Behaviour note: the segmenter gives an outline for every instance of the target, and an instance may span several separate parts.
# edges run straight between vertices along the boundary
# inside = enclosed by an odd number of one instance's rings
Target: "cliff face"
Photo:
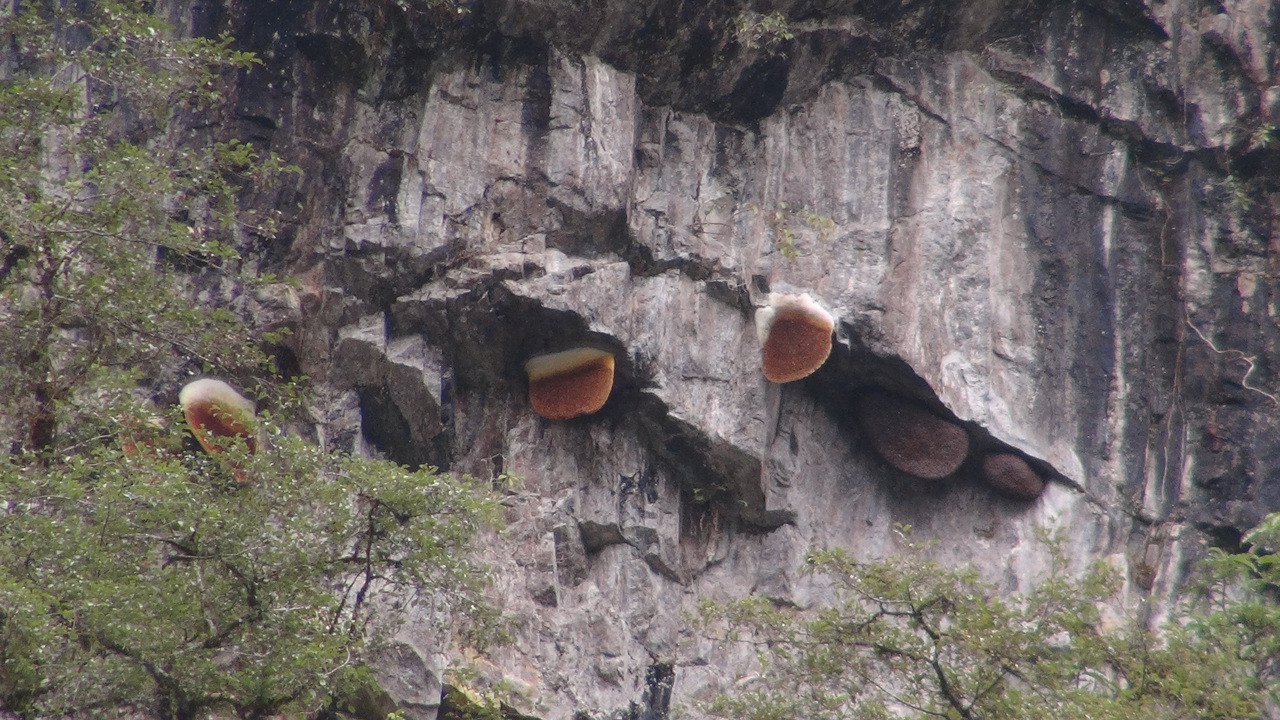
[[[228,31],[266,63],[237,83],[234,124],[303,169],[293,185],[254,200],[286,212],[285,233],[263,249],[265,261],[303,279],[302,291],[260,298],[263,321],[295,328],[286,357],[320,386],[316,433],[326,445],[487,477],[509,472],[521,480],[506,498],[508,534],[492,539],[500,602],[519,622],[516,643],[495,653],[490,671],[528,694],[522,711],[542,717],[664,717],[668,710],[735,680],[733,653],[691,636],[681,615],[699,601],[759,593],[807,607],[825,590],[795,571],[806,548],[841,546],[870,557],[893,553],[898,522],[947,560],[974,563],[1011,593],[1041,578],[1046,557],[1033,528],[1065,527],[1073,558],[1106,558],[1125,570],[1127,603],[1156,611],[1205,541],[1228,543],[1280,504],[1280,234],[1275,211],[1280,191],[1280,13],[1271,2],[987,0],[770,3],[790,21],[790,38],[734,34],[737,3],[481,0],[459,15],[406,2],[245,2],[177,6],[173,18],[197,32]],[[915,400],[969,432],[970,460],[944,481],[916,480],[892,468],[870,446],[853,391],[873,385]],[[825,367],[805,380],[780,386],[763,379],[752,314],[767,292],[808,292],[836,316],[836,345]],[[569,421],[544,421],[530,410],[523,364],[530,356],[585,343],[615,352],[615,390],[601,413]],[[980,459],[991,450],[1019,453],[1050,483],[1038,501],[1006,499],[980,480]],[[427,634],[410,627],[396,662],[414,712],[433,715],[433,684],[416,676],[440,661]]]

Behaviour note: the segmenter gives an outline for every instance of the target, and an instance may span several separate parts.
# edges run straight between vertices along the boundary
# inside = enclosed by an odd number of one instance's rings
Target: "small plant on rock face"
[[[776,244],[780,254],[787,260],[795,260],[799,255],[794,231],[788,225],[788,217],[786,213],[789,209],[787,203],[782,202],[768,219],[770,226],[773,230]]]
[[[806,207],[796,212],[801,221],[807,226],[817,231],[820,239],[824,242],[830,240],[832,234],[835,228],[835,223],[833,219],[827,216],[817,214]]]
[[[1235,175],[1228,175],[1221,182],[1221,190],[1230,207],[1240,213],[1247,213],[1253,209],[1255,205],[1253,194],[1248,182]]]
[[[783,43],[794,39],[794,33],[788,20],[780,11],[764,15],[744,10],[732,20],[732,29],[736,40],[743,47],[750,50],[762,49],[771,56],[781,53]]]
[[[825,242],[829,240],[835,228],[835,222],[829,217],[820,215],[805,207],[795,210],[788,202],[779,202],[777,209],[765,215],[765,219],[771,230],[779,253],[787,260],[795,260],[802,254],[799,247],[800,238],[794,226],[796,220],[809,229],[816,232],[819,239]],[[752,204],[749,209],[759,212],[760,208]]]
[[[1273,123],[1262,123],[1250,137],[1249,146],[1250,149],[1258,149],[1271,147],[1278,140],[1277,126]]]

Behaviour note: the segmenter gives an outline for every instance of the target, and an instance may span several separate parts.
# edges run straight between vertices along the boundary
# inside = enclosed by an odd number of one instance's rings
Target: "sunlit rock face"
[[[936,415],[917,402],[874,388],[860,390],[855,396],[855,411],[860,427],[878,453],[895,468],[921,479],[941,479],[956,471],[968,454],[969,438],[964,429]]]
[[[206,378],[192,382],[183,387],[179,395],[179,401],[193,435],[210,454],[220,455],[223,451],[212,438],[242,438],[251,453],[256,451],[256,440],[253,433],[252,424],[255,411],[254,404],[226,383],[220,380]],[[241,472],[236,479],[244,480]]]
[[[1022,458],[1010,453],[991,453],[983,457],[982,464],[983,477],[994,489],[1012,498],[1024,500],[1034,500],[1044,492],[1045,481]]]
[[[833,317],[807,294],[790,295],[774,293],[769,295],[766,306],[757,310],[755,318],[762,359],[761,370],[765,377],[775,383],[791,382],[808,376],[821,367],[829,355],[832,347]]]
[[[608,352],[592,348],[576,348],[570,350],[534,357],[527,362],[525,367],[529,383],[529,400],[535,411],[542,417],[553,420],[564,420],[594,413],[601,409],[609,398],[614,378],[614,356]]]

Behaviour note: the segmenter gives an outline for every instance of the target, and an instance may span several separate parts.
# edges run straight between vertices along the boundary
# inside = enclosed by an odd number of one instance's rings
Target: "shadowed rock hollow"
[[[513,472],[523,484],[504,499],[509,532],[490,544],[501,604],[518,622],[514,644],[497,650],[486,669],[528,697],[520,711],[542,718],[652,718],[734,682],[745,658],[692,636],[680,618],[701,599],[756,593],[805,607],[826,591],[795,571],[809,546],[842,546],[869,558],[895,552],[894,525],[908,523],[944,563],[972,562],[1008,592],[1027,588],[1047,571],[1034,529],[1052,522],[1064,527],[1073,559],[1105,558],[1126,570],[1125,602],[1166,597],[1207,540],[1249,527],[1280,504],[1279,237],[1280,149],[1265,131],[1280,121],[1274,9],[1260,0],[1218,5],[1179,0],[776,4],[795,36],[769,51],[748,49],[730,30],[740,4],[479,0],[465,14],[354,0],[171,4],[176,23],[207,35],[226,31],[265,62],[236,81],[234,112],[219,121],[304,170],[252,202],[282,210],[282,233],[259,247],[262,263],[302,280],[285,301],[261,300],[264,322],[293,328],[287,352],[317,385],[316,436],[328,446],[488,477]],[[987,487],[979,461],[964,464],[945,482],[903,482],[881,461],[891,422],[854,422],[848,394],[869,385],[917,403],[944,435],[971,439],[976,457],[1015,457],[1048,484],[1035,502],[1007,500]],[[832,355],[814,375],[779,387],[764,379],[752,314],[770,292],[811,295],[836,318]],[[612,395],[599,412],[565,423],[533,413],[523,364],[532,356],[582,344],[609,349],[618,362]],[[437,645],[423,622],[402,637],[435,673]],[[954,448],[923,475],[959,464]],[[1030,477],[998,466],[990,477]]]

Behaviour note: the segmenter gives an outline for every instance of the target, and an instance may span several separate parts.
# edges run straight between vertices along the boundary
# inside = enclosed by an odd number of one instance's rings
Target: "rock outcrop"
[[[509,534],[494,541],[495,596],[517,621],[516,642],[495,652],[488,669],[524,693],[533,716],[657,718],[735,680],[733,654],[690,635],[680,616],[700,600],[760,593],[804,608],[826,592],[794,571],[807,547],[844,546],[865,557],[893,553],[895,524],[908,524],[948,562],[973,562],[1010,593],[1034,584],[1046,568],[1033,528],[1054,523],[1067,529],[1073,558],[1106,558],[1127,569],[1126,601],[1156,613],[1205,541],[1228,542],[1280,504],[1280,228],[1277,223],[1280,103],[1275,12],[1262,0],[1216,5],[1183,0],[776,3],[794,37],[752,49],[731,30],[740,4],[479,0],[461,14],[407,2],[178,3],[173,18],[201,34],[226,30],[266,62],[237,81],[234,125],[304,170],[292,183],[252,200],[285,212],[282,235],[261,247],[262,261],[302,280],[295,303],[262,303],[295,331],[284,351],[318,384],[317,437],[330,446],[485,476],[513,473],[522,483],[505,498]],[[968,435],[971,458],[942,480],[917,482],[888,470],[850,406],[854,390],[869,386],[910,401]],[[835,344],[825,365],[804,380],[777,386],[763,378],[752,314],[769,292],[810,294],[835,315]],[[617,358],[612,395],[600,412],[568,421],[543,420],[528,406],[526,360],[575,345],[602,348]],[[1046,485],[1035,502],[1006,498],[985,483],[982,458],[1012,457]],[[403,638],[427,659],[435,649],[411,627]]]

